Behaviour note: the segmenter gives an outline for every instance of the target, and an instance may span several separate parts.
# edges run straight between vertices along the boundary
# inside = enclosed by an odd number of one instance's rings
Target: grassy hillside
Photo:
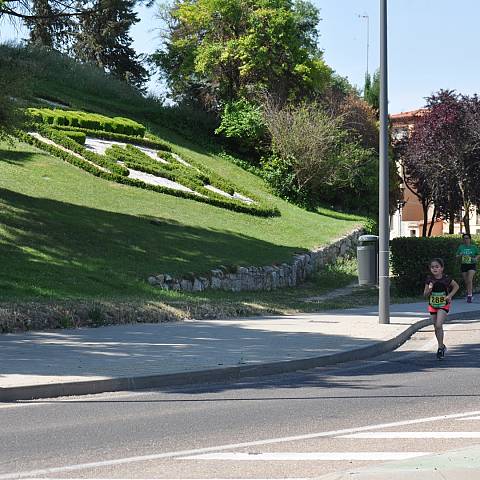
[[[202,148],[181,134],[189,125],[174,124],[175,114],[168,112],[155,100],[145,99],[123,85],[106,80],[96,71],[83,66],[74,72],[77,82],[71,82],[71,69],[62,69],[62,65],[51,65],[50,69],[56,68],[55,75],[44,72],[26,105],[39,104],[33,98],[42,96],[64,101],[73,107],[110,115],[128,116],[147,125],[151,132],[176,145],[179,150],[278,209],[280,217],[262,218],[172,196],[121,185],[98,178],[28,145],[0,143],[0,259],[3,273],[0,279],[0,300],[45,299],[129,299],[163,299],[171,295],[149,286],[146,279],[149,275],[164,272],[173,273],[202,272],[221,265],[265,265],[289,260],[293,253],[324,244],[352,229],[364,220],[360,217],[341,214],[325,209],[309,213],[272,195],[262,180],[217,155],[215,148],[207,148],[208,141],[201,140]],[[94,96],[92,82],[97,85]]]

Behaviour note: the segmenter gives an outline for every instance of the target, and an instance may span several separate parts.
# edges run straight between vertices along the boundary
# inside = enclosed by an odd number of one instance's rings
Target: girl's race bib
[[[430,305],[434,308],[439,308],[443,307],[448,304],[447,303],[447,298],[446,292],[432,292],[430,296]]]
[[[470,264],[474,263],[473,260],[472,256],[468,255],[463,255],[462,258],[462,263],[465,264]]]

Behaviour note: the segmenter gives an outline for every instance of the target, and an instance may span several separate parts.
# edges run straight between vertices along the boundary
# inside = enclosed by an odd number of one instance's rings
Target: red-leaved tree
[[[453,233],[454,220],[461,217],[465,226],[465,232],[470,233],[469,216],[473,207],[480,203],[480,101],[477,97],[462,96],[453,91],[441,90],[427,99],[427,112],[418,121],[405,145],[401,146],[399,157],[403,166],[405,184],[420,200],[424,211],[423,237],[431,233],[433,223],[438,217],[450,222],[449,232]],[[429,233],[427,232],[428,210],[433,204],[434,210]]]

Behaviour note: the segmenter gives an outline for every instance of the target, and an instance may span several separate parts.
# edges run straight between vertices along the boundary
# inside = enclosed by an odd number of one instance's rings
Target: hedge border
[[[455,256],[456,249],[462,242],[461,236],[457,235],[447,235],[435,237],[401,237],[395,238],[390,241],[390,249],[391,253],[390,260],[392,271],[394,284],[402,293],[406,293],[419,295],[423,290],[425,278],[430,274],[429,269],[429,262],[434,258],[442,258],[445,263],[445,273],[452,278],[457,280],[461,286],[463,285],[462,276],[460,270],[460,262]],[[474,242],[478,244],[480,237],[471,237]]]
[[[117,141],[125,143],[130,143],[136,145],[168,152],[172,152],[172,147],[167,143],[160,140],[155,140],[139,137],[128,135],[89,129],[78,127],[70,127],[54,125],[49,126],[58,130],[66,130],[83,132],[88,136],[108,140]]]
[[[80,155],[90,161],[105,168],[111,172],[123,176],[128,176],[128,169],[118,164],[107,157],[98,154],[87,149],[73,140],[58,132],[54,129],[45,125],[40,125],[38,131],[51,140]]]
[[[146,129],[144,125],[125,117],[110,117],[96,113],[90,113],[79,110],[54,109],[53,108],[30,108],[26,110],[33,119],[40,120],[45,124],[65,126],[80,127],[122,134],[144,136]]]
[[[75,141],[81,145],[84,145],[86,140],[86,135],[84,132],[80,132],[68,130],[62,130],[62,134],[71,139]]]

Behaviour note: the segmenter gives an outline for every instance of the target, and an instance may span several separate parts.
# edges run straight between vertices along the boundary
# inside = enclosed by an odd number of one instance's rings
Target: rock
[[[204,287],[201,281],[197,278],[195,278],[193,282],[192,292],[199,292],[204,290]]]
[[[193,287],[193,282],[187,279],[182,279],[180,283],[180,287],[182,291],[192,291]]]

